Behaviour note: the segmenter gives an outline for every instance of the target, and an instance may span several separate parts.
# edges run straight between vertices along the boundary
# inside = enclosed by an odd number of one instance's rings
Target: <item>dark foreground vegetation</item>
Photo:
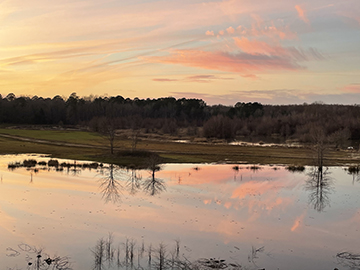
[[[185,127],[187,135],[197,137],[215,138],[229,140],[246,137],[275,137],[282,140],[295,139],[305,143],[311,141],[311,134],[313,127],[321,127],[325,136],[329,138],[339,147],[346,139],[360,140],[360,107],[356,105],[327,105],[318,103],[297,105],[263,105],[257,102],[251,103],[238,102],[233,106],[216,105],[210,106],[200,99],[176,99],[172,97],[153,99],[125,98],[121,96],[111,97],[80,97],[73,93],[67,98],[58,95],[52,98],[17,96],[11,93],[4,97],[0,96],[0,124],[8,124],[66,126],[79,126],[88,128],[94,131],[104,130],[104,125],[120,129],[142,130],[148,133],[161,132],[159,133],[174,135],[179,134]]]

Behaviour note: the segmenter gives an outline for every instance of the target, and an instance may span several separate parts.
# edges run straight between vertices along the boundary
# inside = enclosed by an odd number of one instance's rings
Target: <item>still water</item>
[[[135,171],[122,169],[107,164],[95,169],[66,168],[61,171],[51,167],[38,165],[30,170],[23,167],[9,170],[8,163],[30,159],[49,162],[49,158],[38,155],[0,155],[0,255],[1,269],[68,269],[76,270],[134,268],[158,267],[161,255],[167,260],[175,257],[184,262],[199,262],[205,269],[220,268],[283,270],[315,269],[319,270],[350,269],[348,265],[356,265],[356,257],[360,252],[360,184],[357,175],[351,175],[342,167],[324,168],[321,183],[317,177],[320,173],[307,166],[304,172],[291,172],[280,166],[221,165],[215,164],[163,164],[153,180],[151,172],[145,170]],[[52,264],[46,265],[43,261],[48,258],[58,259],[58,265]],[[101,248],[109,247],[108,259],[106,253],[99,263]],[[208,264],[215,261],[226,260],[216,266]],[[58,160],[64,162],[75,163],[68,160]]]

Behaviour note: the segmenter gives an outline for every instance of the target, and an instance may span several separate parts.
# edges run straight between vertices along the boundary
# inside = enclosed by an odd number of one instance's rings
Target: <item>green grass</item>
[[[5,134],[9,135],[35,139],[63,142],[74,143],[78,144],[99,145],[104,145],[104,140],[99,134],[90,132],[78,131],[44,130],[15,129],[0,129],[0,134]]]
[[[25,142],[17,140],[6,138],[0,137],[0,154],[12,154],[31,153],[35,153],[48,154],[59,158],[82,159],[86,160],[88,159],[92,160],[96,160],[97,152],[90,148],[86,149],[86,148],[71,147],[59,146],[48,144],[41,144],[29,142]]]
[[[156,152],[165,162],[174,163],[192,163],[217,162],[264,164],[305,165],[313,165],[313,153],[311,149],[305,148],[270,147],[250,146],[216,145],[208,144],[188,144],[168,142],[144,140],[140,141],[137,146],[137,150],[146,151],[133,153],[130,151],[131,141],[125,139],[117,140],[116,145],[116,155],[110,155],[107,146],[107,140],[95,133],[80,131],[33,130],[19,129],[0,129],[0,134],[4,134],[28,138],[46,140],[46,143],[26,142],[8,138],[0,137],[0,154],[17,153],[40,153],[53,155],[53,157],[113,163],[121,165],[128,165],[143,166],[147,161],[146,152]],[[325,165],[329,166],[353,163],[358,163],[359,154],[345,151],[328,151],[325,161]],[[87,145],[91,147],[81,147],[53,145],[52,142],[65,142],[77,144]]]

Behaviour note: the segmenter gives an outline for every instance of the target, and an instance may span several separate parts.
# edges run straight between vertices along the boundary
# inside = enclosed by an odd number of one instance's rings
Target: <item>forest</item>
[[[237,138],[252,137],[278,138],[284,141],[290,139],[306,142],[311,141],[312,130],[321,128],[323,135],[329,138],[339,146],[347,139],[360,140],[360,105],[330,105],[318,103],[295,105],[264,105],[257,102],[246,103],[239,101],[234,106],[214,105],[207,105],[202,99],[194,99],[166,97],[153,99],[125,98],[121,96],[107,97],[95,96],[79,97],[76,93],[72,93],[67,99],[59,95],[51,98],[20,96],[10,93],[4,97],[0,95],[0,125],[36,125],[85,128],[99,133],[109,123],[117,129],[123,129],[142,130],[146,133],[160,132],[164,134],[176,135],[180,129],[186,129],[189,136],[233,140]]]

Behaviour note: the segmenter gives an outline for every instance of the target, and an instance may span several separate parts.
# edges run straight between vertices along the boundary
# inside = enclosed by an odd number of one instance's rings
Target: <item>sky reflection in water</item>
[[[233,169],[234,165],[168,164],[155,174],[157,180],[162,181],[164,188],[153,196],[142,189],[143,183],[152,179],[149,171],[126,171],[115,167],[93,170],[85,169],[76,173],[69,171],[40,170],[37,174],[21,168],[9,172],[7,163],[30,158],[26,156],[0,156],[0,214],[1,218],[0,229],[0,261],[9,267],[16,266],[20,269],[26,269],[26,264],[18,258],[6,256],[7,247],[15,248],[21,243],[43,247],[51,253],[71,257],[74,270],[91,269],[93,265],[91,248],[102,238],[112,232],[116,243],[124,242],[127,237],[141,243],[157,245],[162,242],[171,247],[176,239],[181,239],[181,253],[191,260],[202,258],[219,258],[239,263],[249,267],[263,267],[267,269],[331,269],[338,267],[335,255],[342,251],[360,252],[358,244],[360,219],[359,198],[360,183],[342,168],[329,168],[326,173],[327,180],[320,185],[311,168],[306,168],[305,173],[290,173],[283,167],[261,166],[259,170],[248,165],[239,165],[239,169]],[[248,260],[252,249],[264,247],[264,251],[256,258],[256,266]],[[109,187],[115,189],[118,195],[101,193]],[[48,159],[35,156],[38,161]]]

